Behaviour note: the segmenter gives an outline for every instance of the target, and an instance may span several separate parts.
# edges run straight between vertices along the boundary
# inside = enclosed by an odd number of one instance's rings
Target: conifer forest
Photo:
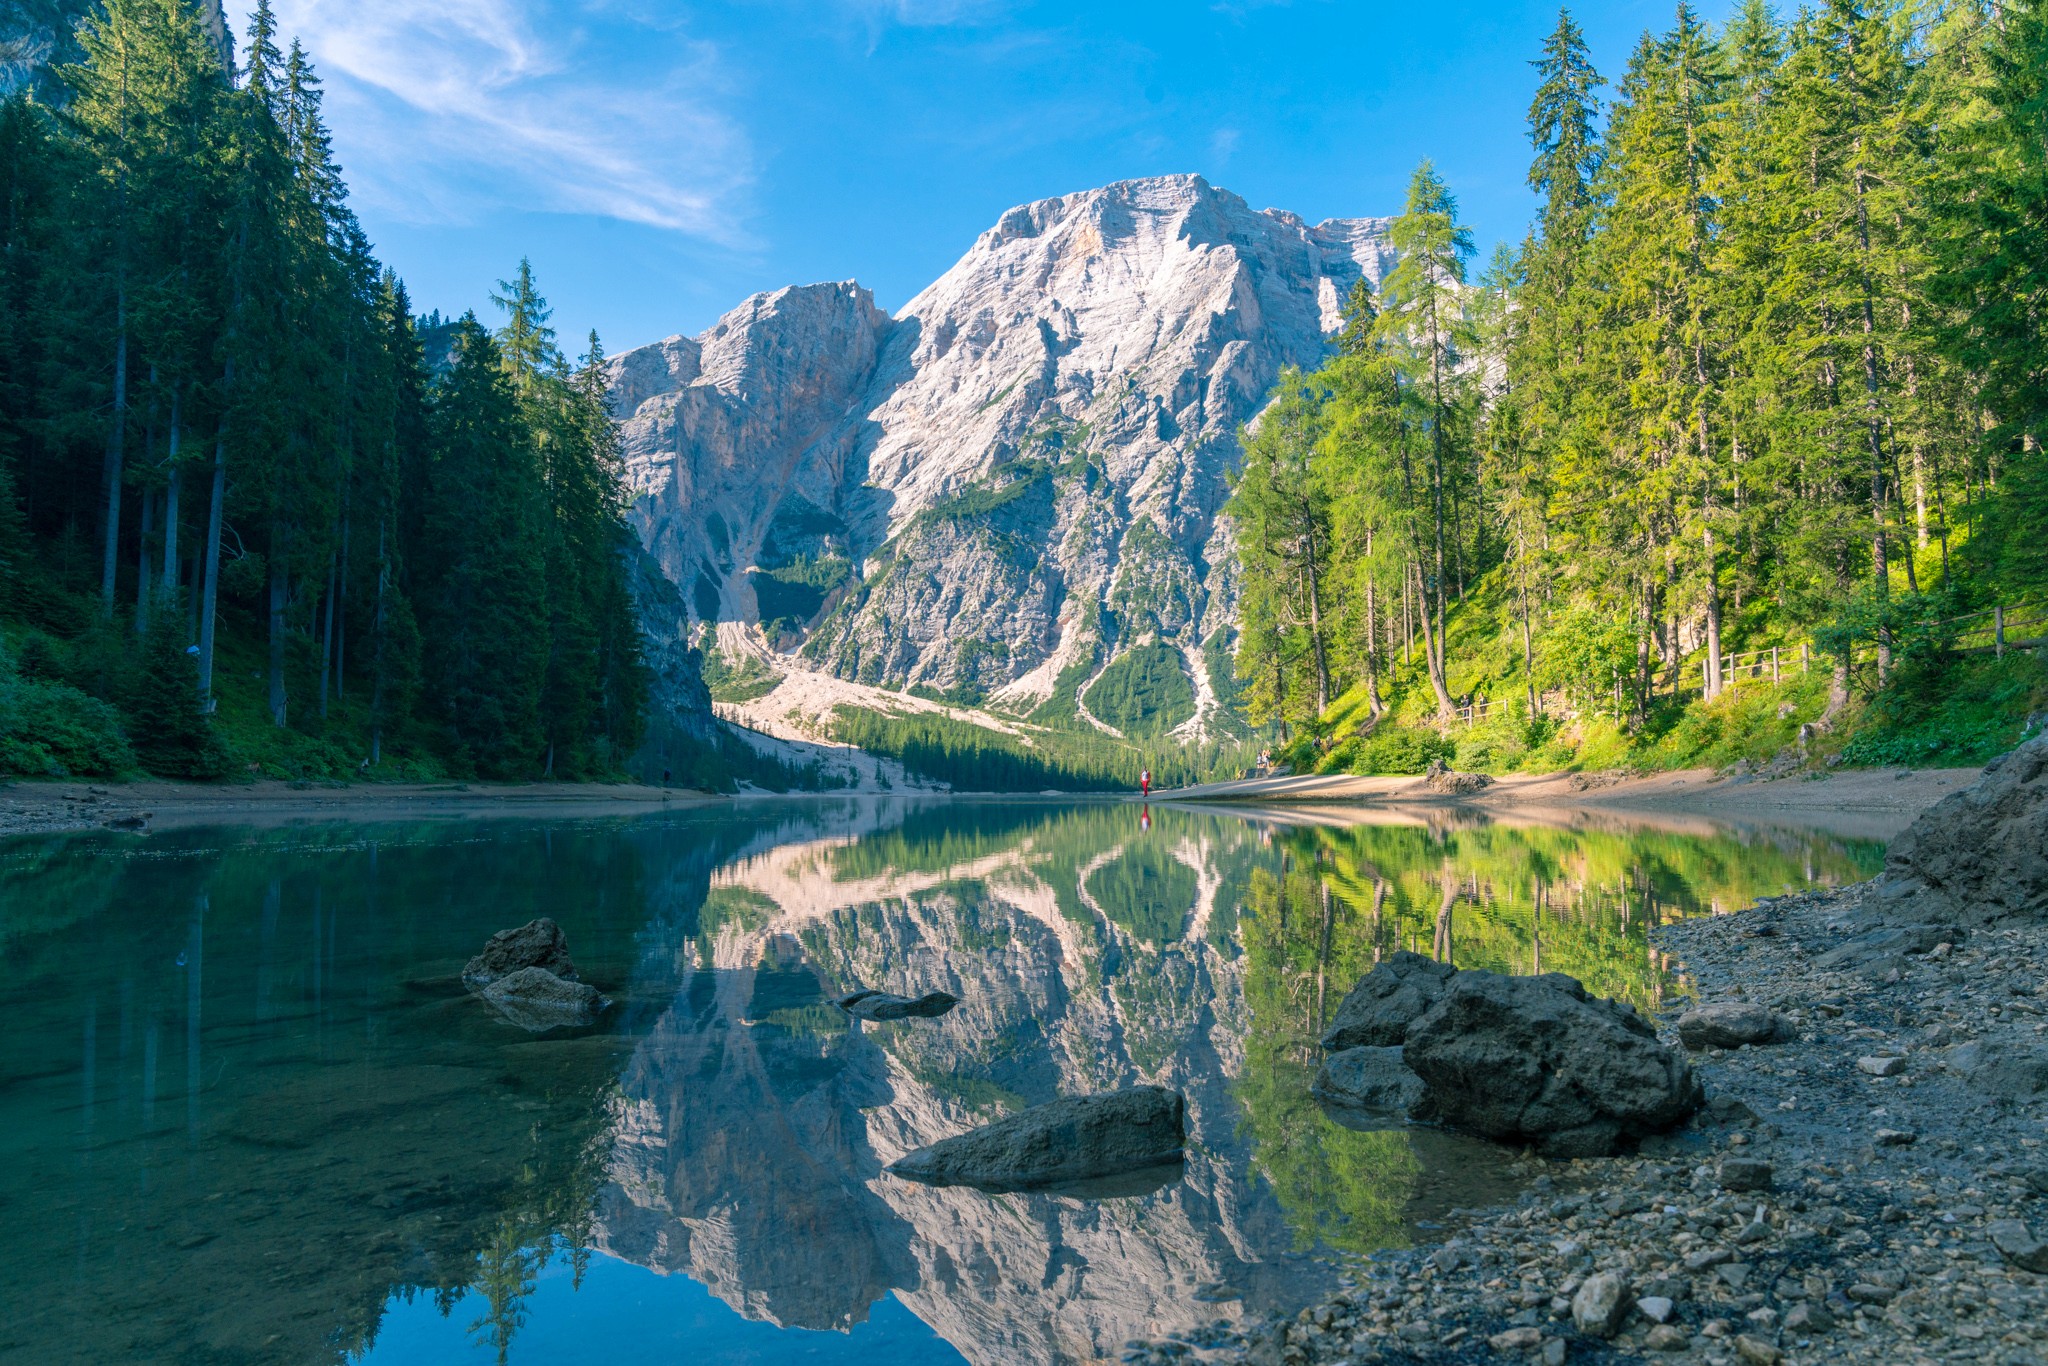
[[[79,23],[80,58],[0,105],[0,624],[0,772],[69,775],[589,778],[615,774],[642,734],[647,684],[627,578],[620,467],[595,334],[577,361],[563,355],[532,272],[522,261],[496,294],[493,319],[415,317],[403,285],[373,257],[331,151],[318,76],[297,42],[284,49],[266,0],[235,59],[186,0],[107,0]]]
[[[1452,187],[1425,161],[1391,230],[1399,264],[1349,297],[1338,354],[1312,373],[1289,372],[1250,437],[1233,502],[1244,583],[1238,665],[1252,719],[1288,728],[1290,759],[1326,770],[1413,771],[1435,756],[1477,768],[1765,761],[1783,745],[1824,745],[1852,763],[1981,763],[2037,724],[2048,703],[2041,666],[2016,646],[2041,644],[2048,556],[2048,5],[1828,0],[1785,14],[1752,0],[1716,29],[1681,4],[1668,31],[1644,35],[1619,76],[1597,72],[1568,12],[1537,55],[1527,129],[1540,211],[1525,240],[1478,263]]]

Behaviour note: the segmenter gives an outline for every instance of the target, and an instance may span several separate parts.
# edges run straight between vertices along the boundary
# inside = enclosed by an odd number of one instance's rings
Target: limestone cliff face
[[[998,696],[1020,708],[1078,686],[1123,650],[1155,639],[1178,649],[1204,703],[1213,704],[1200,646],[1228,626],[1227,531],[1217,519],[1238,454],[1237,436],[1285,365],[1315,365],[1340,321],[1340,301],[1360,277],[1377,281],[1390,260],[1381,219],[1314,224],[1246,202],[1191,175],[1125,182],[1008,211],[951,270],[889,319],[852,283],[789,289],[751,299],[699,339],[673,338],[614,360],[614,407],[623,425],[641,536],[702,621],[761,625],[765,642],[837,676],[899,689],[923,684],[973,701]]]
[[[1290,1309],[1310,1287],[1283,1258],[1295,1237],[1271,1190],[1257,1183],[1232,1086],[1246,1032],[1242,963],[1211,936],[1211,917],[1252,855],[1249,831],[1187,837],[1154,854],[1132,838],[1069,830],[1003,843],[944,866],[878,871],[846,837],[791,844],[732,860],[715,872],[695,938],[657,953],[680,970],[671,1005],[641,1041],[621,1080],[607,1184],[599,1197],[596,1244],[617,1256],[695,1278],[747,1316],[798,1327],[847,1328],[891,1293],[978,1366],[1108,1360],[1127,1338],[1185,1331],[1216,1318]],[[1187,1095],[1191,1150],[1182,1179],[1146,1195],[1104,1200],[927,1188],[881,1170],[909,1151],[1031,1102],[1143,1081],[1172,1086]],[[879,1026],[854,1024],[828,1002],[834,994],[878,981],[903,991],[950,990],[962,1003],[941,1020]],[[1218,1283],[1235,1287],[1220,1303],[1205,1292]]]
[[[80,54],[72,35],[79,20],[95,6],[92,0],[0,0],[0,100],[31,83],[38,84],[40,98],[62,97],[47,76],[49,65],[77,60]],[[219,0],[199,0],[199,15],[220,48],[224,62],[232,59],[233,45]]]

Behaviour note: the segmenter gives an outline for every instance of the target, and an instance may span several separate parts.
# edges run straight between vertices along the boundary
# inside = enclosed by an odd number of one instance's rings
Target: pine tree
[[[519,406],[497,345],[469,315],[457,327],[454,365],[434,395],[430,419],[431,459],[412,581],[427,588],[415,601],[423,643],[426,704],[439,715],[452,738],[484,776],[503,777],[532,773],[543,760],[541,697],[547,674],[546,508],[533,440],[522,424]]]

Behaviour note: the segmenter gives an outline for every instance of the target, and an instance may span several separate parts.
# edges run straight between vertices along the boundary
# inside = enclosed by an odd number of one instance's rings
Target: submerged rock
[[[559,1027],[589,1025],[611,1004],[589,985],[565,980],[540,967],[529,967],[508,974],[484,986],[479,994],[510,1022],[535,1033]]]
[[[912,1152],[887,1167],[892,1174],[935,1185],[968,1185],[997,1190],[1027,1190],[1159,1167],[1182,1159],[1185,1142],[1185,1103],[1181,1093],[1150,1085],[1108,1093],[1062,1098]]]
[[[1405,1064],[1401,1047],[1354,1047],[1333,1053],[1324,1061],[1311,1091],[1318,1100],[1370,1111],[1410,1114],[1423,1102],[1426,1088],[1421,1078]]]
[[[1885,869],[1874,889],[1880,911],[1890,922],[1941,920],[1980,925],[2011,917],[2048,918],[2048,732],[1991,761],[1978,783],[1935,804],[1889,846]]]
[[[1332,1052],[1361,1047],[1395,1047],[1401,1045],[1411,1024],[1436,1002],[1457,969],[1419,954],[1404,950],[1398,951],[1358,982],[1340,1003],[1331,1027],[1321,1038],[1321,1047]]]
[[[859,1018],[875,1021],[890,1021],[911,1018],[937,1018],[949,1012],[958,1004],[958,998],[941,991],[933,991],[915,999],[873,990],[861,990],[837,999],[836,1004],[842,1009]]]
[[[1578,981],[1561,973],[1521,978],[1471,970],[1456,974],[1436,1004],[1407,1030],[1403,1059],[1425,1082],[1429,1107],[1447,1124],[1500,1141],[1530,1144],[1549,1157],[1606,1155],[1640,1137],[1673,1128],[1700,1107],[1703,1091],[1681,1052],[1658,1041],[1652,1028],[1630,1005],[1589,996]]]
[[[472,987],[481,987],[526,968],[539,968],[564,981],[577,981],[578,973],[568,953],[565,934],[552,919],[543,916],[516,928],[500,931],[487,941],[482,951],[468,962],[462,973],[463,980]]]

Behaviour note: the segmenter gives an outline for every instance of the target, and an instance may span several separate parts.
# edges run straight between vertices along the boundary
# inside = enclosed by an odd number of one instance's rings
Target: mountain
[[[77,60],[79,53],[72,35],[79,20],[94,6],[94,0],[0,0],[0,100],[8,97],[22,87],[36,82],[40,98],[49,98],[62,93],[49,89],[47,81],[39,80],[51,64]],[[220,0],[199,0],[200,13],[221,47],[224,62],[232,59],[233,48]]]
[[[1309,223],[1285,211],[1261,210],[1193,175],[1129,181],[1009,210],[956,265],[891,318],[854,282],[793,287],[750,298],[698,338],[673,337],[613,359],[613,410],[622,424],[637,531],[686,604],[688,632],[712,625],[725,658],[1008,712],[1189,735],[1225,727],[1232,592],[1228,525],[1219,519],[1243,424],[1255,416],[1283,366],[1317,364],[1339,324],[1341,301],[1360,277],[1376,282],[1392,261],[1382,218]],[[1112,664],[1119,676],[1090,692]]]
[[[650,975],[674,1001],[642,1036],[621,1074],[593,1243],[618,1258],[696,1279],[745,1316],[786,1326],[846,1330],[891,1293],[977,1366],[1109,1360],[1127,1339],[1188,1332],[1207,1322],[1292,1310],[1323,1274],[1288,1261],[1299,1235],[1271,1185],[1257,1178],[1253,1138],[1233,1093],[1251,1024],[1243,983],[1247,962],[1215,922],[1233,911],[1259,847],[1251,828],[1190,822],[1167,844],[1097,810],[1033,819],[1002,835],[961,829],[945,842],[877,865],[873,846],[838,835],[733,858],[715,872],[691,939],[677,946],[651,936]],[[1192,1143],[1184,1173],[1164,1188],[1093,1200],[927,1187],[884,1174],[888,1161],[1028,1103],[1144,1081],[1183,1091]],[[852,1024],[828,998],[869,982],[956,993],[962,1004],[942,1019],[898,1027]],[[1385,1185],[1399,1203],[1405,1178],[1390,1170]]]

